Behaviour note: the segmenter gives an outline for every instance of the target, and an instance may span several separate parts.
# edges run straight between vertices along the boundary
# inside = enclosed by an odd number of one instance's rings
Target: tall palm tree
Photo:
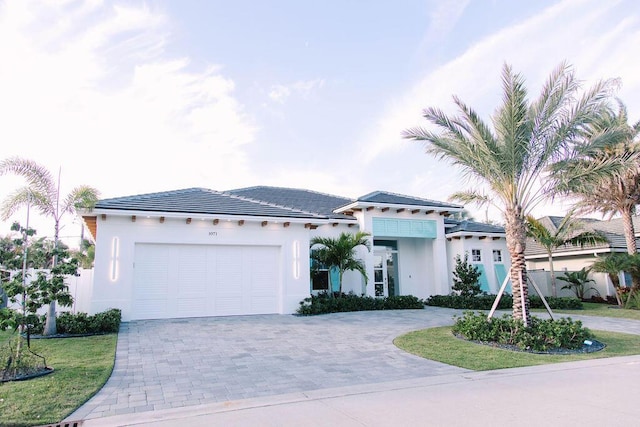
[[[475,111],[455,96],[454,101],[459,110],[459,116],[448,116],[438,108],[427,108],[422,115],[440,131],[421,128],[408,129],[403,134],[407,138],[424,142],[428,153],[450,161],[464,170],[468,176],[484,184],[488,193],[475,189],[455,194],[455,198],[463,202],[491,203],[500,210],[504,217],[507,243],[512,267],[510,272],[513,294],[513,318],[522,318],[526,324],[530,324],[529,301],[525,260],[526,234],[526,218],[553,188],[540,180],[552,162],[557,161],[575,141],[580,129],[600,113],[607,101],[612,85],[611,81],[599,82],[580,95],[580,85],[569,65],[561,64],[546,81],[538,98],[529,102],[522,74],[512,72],[511,66],[505,65],[502,74],[503,99],[501,104],[492,117],[492,127],[481,119]],[[592,168],[592,173],[608,173],[609,164]]]
[[[575,157],[561,162],[554,166],[560,179],[560,189],[577,200],[577,207],[580,212],[586,213],[599,212],[610,218],[620,213],[623,223],[628,254],[635,254],[637,250],[635,232],[632,218],[636,211],[636,205],[640,204],[640,121],[629,125],[627,110],[624,104],[618,100],[618,111],[608,110],[587,126],[585,135],[589,142],[600,140],[603,134],[613,129],[619,130],[604,147],[594,150],[584,148],[590,145],[581,146]],[[625,166],[622,173],[609,176],[592,175],[587,172],[594,163],[613,162],[617,161]]]
[[[583,227],[581,222],[573,218],[572,211],[565,216],[557,227],[552,226],[553,229],[549,229],[540,221],[529,215],[526,219],[527,223],[527,236],[531,238],[544,248],[547,252],[551,277],[552,290],[552,294],[555,298],[557,294],[556,279],[553,264],[553,251],[558,248],[566,245],[570,245],[583,247],[586,245],[594,245],[600,243],[607,243],[608,241],[604,235],[595,231],[580,231]]]
[[[620,278],[619,274],[627,269],[629,265],[629,259],[628,254],[618,253],[610,253],[597,259],[591,266],[591,271],[602,273],[606,273],[611,281],[616,293],[615,295],[618,306],[622,307],[621,290]]]
[[[602,135],[612,129],[618,130],[614,138],[602,148],[594,150],[579,147],[578,156],[558,163],[555,167],[559,172],[560,187],[564,192],[577,199],[576,207],[583,213],[599,212],[610,218],[617,214],[621,215],[628,254],[633,255],[637,253],[637,248],[633,217],[636,211],[636,205],[640,204],[640,120],[634,124],[629,124],[627,110],[624,104],[618,99],[618,111],[608,110],[586,128],[585,136],[589,142],[598,141]],[[625,166],[623,172],[609,176],[593,176],[586,172],[592,165],[604,162],[617,162]],[[640,291],[640,278],[634,277],[632,293]]]
[[[92,208],[98,199],[99,192],[95,189],[85,185],[76,187],[65,197],[61,199],[59,191],[60,173],[56,179],[46,168],[31,160],[14,157],[0,161],[0,175],[12,173],[25,179],[27,184],[8,195],[2,203],[2,218],[6,220],[19,209],[26,206],[35,207],[42,214],[54,220],[54,243],[56,250],[59,244],[59,238],[60,224],[65,214],[75,214],[77,208]],[[44,334],[49,335],[56,334],[56,302],[55,297],[50,304],[47,313]],[[54,256],[53,265],[57,265],[58,260]]]
[[[357,271],[361,273],[367,283],[368,279],[365,265],[363,261],[356,258],[356,248],[363,245],[370,252],[371,246],[368,233],[360,231],[354,234],[348,233],[341,233],[338,238],[318,237],[312,238],[310,242],[310,248],[319,247],[311,251],[311,258],[318,263],[324,265],[329,268],[334,267],[338,269],[339,275],[339,294],[342,294],[342,282],[344,271]],[[331,289],[329,294],[332,294]]]

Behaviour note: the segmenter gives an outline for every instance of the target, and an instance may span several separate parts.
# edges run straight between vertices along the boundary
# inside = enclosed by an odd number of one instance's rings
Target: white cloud
[[[269,98],[274,101],[280,103],[284,103],[285,100],[294,94],[303,98],[307,98],[323,87],[325,83],[324,79],[312,79],[314,80],[298,81],[287,85],[277,84],[273,85],[269,93]]]
[[[62,193],[77,185],[86,184],[95,186],[107,197],[192,186],[222,188],[239,183],[253,183],[244,150],[245,145],[253,143],[257,128],[234,94],[234,82],[214,66],[204,70],[192,70],[188,58],[167,58],[163,50],[168,29],[167,19],[161,14],[146,7],[114,6],[110,2],[56,3],[18,1],[0,3],[0,55],[5,65],[0,68],[0,140],[3,144],[2,158],[17,155],[32,159],[54,171],[63,166]],[[7,177],[0,177],[2,199],[13,187]]]

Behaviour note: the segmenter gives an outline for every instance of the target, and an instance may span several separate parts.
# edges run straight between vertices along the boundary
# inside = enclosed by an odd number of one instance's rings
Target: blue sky
[[[18,155],[36,160],[56,172],[62,166],[62,193],[79,184],[95,185],[105,198],[198,186],[220,190],[256,185],[296,187],[355,197],[378,189],[445,201],[452,192],[469,187],[454,168],[423,153],[422,145],[400,139],[401,130],[423,123],[419,112],[432,105],[453,113],[451,95],[458,95],[487,119],[499,100],[499,73],[505,61],[524,74],[533,97],[550,71],[565,59],[587,86],[598,79],[620,77],[622,85],[618,93],[635,121],[640,118],[640,5],[634,0],[620,1],[578,0],[525,2],[501,0],[455,1],[198,1],[194,0],[100,1],[0,1],[0,137],[3,157]],[[0,197],[20,184],[19,180],[0,176]],[[567,207],[558,202],[539,208],[538,215],[561,213]],[[65,234],[74,235],[78,226],[69,225]]]

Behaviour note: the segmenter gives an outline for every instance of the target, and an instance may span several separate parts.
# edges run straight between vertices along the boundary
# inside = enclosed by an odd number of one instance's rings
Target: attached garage
[[[136,243],[134,251],[134,276],[132,294],[132,319],[149,319],[279,313],[281,296],[280,247],[274,246],[206,245]]]

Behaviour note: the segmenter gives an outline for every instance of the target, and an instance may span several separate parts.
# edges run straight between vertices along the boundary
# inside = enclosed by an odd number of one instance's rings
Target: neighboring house
[[[310,276],[309,242],[314,236],[336,237],[342,232],[364,231],[371,234],[372,252],[358,247],[358,254],[366,263],[369,281],[366,285],[360,273],[346,272],[342,291],[377,296],[412,294],[421,298],[450,292],[453,253],[480,250],[480,258],[476,263],[483,268],[486,288],[496,290],[501,262],[505,270],[509,268],[504,233],[500,228],[466,221],[458,223],[446,217],[463,209],[458,205],[379,191],[368,194],[355,200],[301,189],[259,186],[222,192],[197,188],[100,200],[92,211],[83,213],[83,218],[96,243],[94,282],[89,312],[95,313],[113,307],[123,309],[123,320],[272,313],[294,313],[301,301],[313,292],[326,290],[331,272]]]
[[[566,271],[578,271],[584,267],[589,268],[598,257],[614,252],[626,253],[627,249],[624,233],[622,219],[601,220],[590,218],[579,218],[583,225],[582,231],[597,231],[601,233],[607,238],[608,242],[600,244],[583,246],[566,245],[553,250],[553,263],[556,276],[560,276]],[[544,271],[546,275],[539,274],[535,275],[541,283],[537,283],[543,288],[543,293],[550,292],[548,273],[549,269],[548,255],[545,249],[532,239],[528,238],[525,255],[527,262],[527,267],[531,272]],[[597,283],[589,285],[595,287],[602,296],[615,295],[614,290],[607,276],[603,273],[592,273],[592,277]],[[564,217],[557,216],[547,216],[539,219],[545,227],[551,230],[557,229]],[[636,233],[636,240],[640,248],[640,217],[635,216],[633,220]],[[561,291],[560,288],[566,283],[558,281],[558,291],[560,296],[568,296],[573,294],[568,290]],[[622,284],[630,284],[630,276],[621,274]]]

